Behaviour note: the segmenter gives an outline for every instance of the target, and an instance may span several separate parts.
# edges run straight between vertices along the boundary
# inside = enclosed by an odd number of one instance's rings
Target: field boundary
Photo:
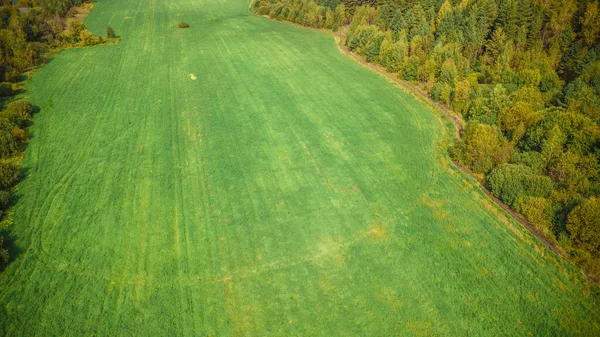
[[[415,84],[399,78],[394,74],[387,71],[384,67],[369,63],[362,57],[349,50],[344,44],[344,33],[348,26],[340,27],[337,33],[330,30],[303,26],[293,22],[272,19],[267,15],[261,16],[271,21],[283,23],[296,27],[308,30],[317,31],[332,36],[339,51],[354,61],[386,79],[424,103],[438,110],[451,121],[454,126],[455,131],[453,140],[462,138],[462,132],[464,128],[464,121],[449,109],[436,101]],[[512,209],[492,194],[482,183],[474,173],[464,166],[450,158],[453,165],[457,167],[461,172],[476,181],[478,187],[495,205],[508,214],[525,229],[540,241],[551,251],[571,264],[574,268],[580,272],[582,276],[596,286],[600,286],[600,278],[586,273],[583,269],[579,268],[567,253],[551,238],[546,235],[521,215]]]

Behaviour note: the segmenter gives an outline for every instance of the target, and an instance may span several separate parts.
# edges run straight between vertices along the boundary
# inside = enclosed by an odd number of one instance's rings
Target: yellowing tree
[[[596,198],[592,197],[572,210],[568,217],[567,226],[571,238],[576,247],[585,249],[598,255],[600,251],[600,200]]]
[[[599,36],[600,32],[600,18],[598,14],[598,0],[588,3],[584,15],[580,18],[580,22],[582,26],[582,35],[585,43],[589,46],[593,45],[593,44]]]

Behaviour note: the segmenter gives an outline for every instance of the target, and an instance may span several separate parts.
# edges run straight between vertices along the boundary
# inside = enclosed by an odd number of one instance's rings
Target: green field
[[[452,131],[435,111],[339,52],[331,36],[270,21],[248,12],[248,0],[99,0],[86,22],[92,32],[103,35],[108,24],[123,38],[120,45],[67,50],[54,57],[28,81],[27,96],[41,110],[34,120],[24,165],[26,179],[18,186],[13,229],[17,255],[0,280],[0,336],[253,336],[262,335],[285,336],[442,336],[565,336],[600,335],[599,291],[486,200],[473,181],[448,164],[445,148]],[[176,28],[181,20],[191,24],[187,31]]]

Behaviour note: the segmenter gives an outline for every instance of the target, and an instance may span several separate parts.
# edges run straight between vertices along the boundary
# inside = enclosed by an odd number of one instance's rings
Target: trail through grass
[[[35,119],[25,161],[26,178],[19,186],[13,233],[19,253],[0,280],[0,333],[7,336],[206,336],[309,335],[332,336],[451,335],[502,336],[600,335],[598,295],[575,271],[491,205],[468,178],[449,165],[443,150],[444,138],[452,133],[441,124],[439,114],[341,54],[330,36],[267,20],[249,13],[247,0],[99,0],[85,23],[96,35],[112,25],[123,40],[119,45],[70,50],[60,53],[34,75],[27,88],[31,101],[42,109]],[[187,30],[176,28],[183,20],[191,25]]]

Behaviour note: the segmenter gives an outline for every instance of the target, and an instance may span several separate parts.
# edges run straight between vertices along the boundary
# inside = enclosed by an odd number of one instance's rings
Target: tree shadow
[[[13,223],[6,228],[0,230],[0,235],[5,239],[1,247],[8,251],[9,259],[7,265],[3,266],[0,266],[0,272],[7,268],[7,266],[20,257],[24,250],[17,245],[17,238],[14,234],[12,227],[19,224]],[[11,223],[14,219],[11,212],[23,197],[23,194],[15,187],[10,190],[9,204],[4,214],[10,216]],[[29,121],[26,126],[27,136],[27,140],[23,145],[21,153],[26,153],[30,142],[35,137],[30,127],[35,123],[33,121]],[[30,171],[29,167],[20,166],[19,170],[17,187],[25,181]],[[39,106],[33,106],[33,116],[41,111]],[[3,217],[0,221],[7,219]]]
[[[7,268],[10,264],[16,260],[23,254],[24,250],[16,244],[17,238],[11,233],[10,229],[6,230],[0,231],[0,235],[4,238],[3,248],[7,250],[9,255],[8,263],[4,266],[0,266],[0,272]]]

